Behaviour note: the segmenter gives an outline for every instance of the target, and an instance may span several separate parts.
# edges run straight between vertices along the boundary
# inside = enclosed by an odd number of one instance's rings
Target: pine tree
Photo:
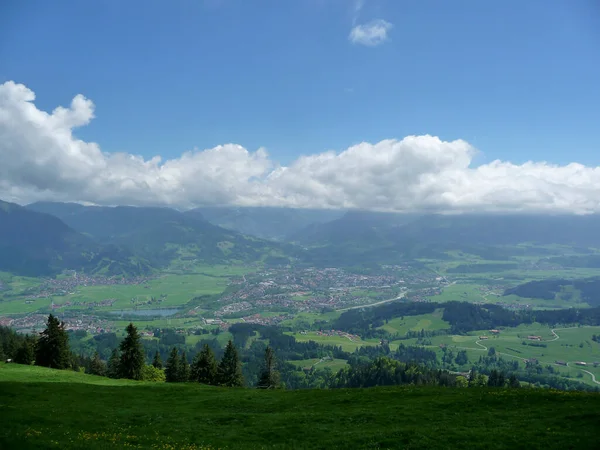
[[[167,359],[165,371],[166,378],[166,382],[175,382],[179,381],[179,355],[177,350],[174,346],[170,354],[169,358]]]
[[[232,341],[230,339],[226,347],[224,355],[218,366],[218,384],[229,387],[236,387],[244,385],[244,380],[237,350]]]
[[[30,365],[34,363],[35,357],[35,340],[27,335],[21,345],[17,351],[15,357],[15,362],[19,364]]]
[[[519,381],[515,374],[511,374],[508,381],[509,387],[514,388],[520,388],[521,386]]]
[[[153,363],[152,361],[152,366],[158,369],[162,369],[163,367],[162,360],[160,354],[161,353],[157,350],[154,356]]]
[[[112,352],[107,365],[107,376],[111,378],[120,378],[120,369],[119,371],[120,359],[118,349],[114,348]]]
[[[71,363],[71,354],[69,346],[69,339],[66,331],[64,322],[61,323],[57,318],[50,314],[48,318],[46,329],[40,335],[37,344],[35,359],[37,365],[57,369],[66,369],[70,367]]]
[[[202,350],[194,359],[192,367],[191,379],[200,383],[212,385],[217,384],[217,363],[214,354],[209,346],[205,344]]]
[[[265,351],[265,357],[264,368],[258,383],[258,387],[264,389],[274,389],[280,386],[280,375],[276,368],[276,361],[274,352],[271,347],[267,347]]]
[[[89,373],[93,375],[106,376],[107,370],[106,364],[101,360],[98,352],[96,351],[91,361],[90,366]]]
[[[188,382],[190,379],[190,365],[189,365],[185,351],[182,351],[180,355],[179,363],[178,380],[180,382]]]
[[[143,370],[145,362],[145,358],[140,336],[135,326],[131,322],[126,329],[127,335],[120,345],[120,351],[119,374],[121,378],[124,378],[136,380],[141,380],[143,375]]]
[[[500,372],[498,375],[496,382],[496,386],[499,387],[504,387],[506,383],[506,379],[504,373]]]

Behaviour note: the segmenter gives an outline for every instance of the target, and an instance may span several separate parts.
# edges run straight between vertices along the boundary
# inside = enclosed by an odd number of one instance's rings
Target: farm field
[[[75,294],[64,297],[54,297],[55,304],[61,304],[67,301],[78,302],[100,301],[109,298],[113,298],[117,300],[111,307],[101,309],[106,310],[132,309],[135,304],[131,298],[135,298],[140,302],[148,301],[152,297],[158,298],[164,295],[164,300],[157,304],[149,305],[140,304],[137,309],[171,308],[183,306],[196,296],[211,294],[218,294],[224,291],[228,283],[228,279],[223,277],[200,275],[163,275],[158,278],[149,281],[146,287],[139,285],[93,286],[79,287]]]
[[[394,333],[405,334],[410,331],[419,331],[423,330],[430,331],[450,328],[450,324],[442,319],[443,310],[438,308],[434,313],[414,316],[407,316],[403,318],[399,317],[390,320],[379,328],[387,331],[390,333]]]
[[[317,359],[297,360],[293,360],[287,361],[301,368],[312,367],[316,369],[321,369],[330,368],[333,372],[337,372],[347,364],[347,361],[343,359],[328,359],[330,360],[321,359],[315,358]]]
[[[439,350],[439,346],[443,344],[451,348],[459,350],[467,350],[468,356],[471,361],[475,361],[481,356],[486,355],[489,348],[493,347],[498,355],[508,359],[516,359],[521,360],[536,358],[543,366],[550,364],[557,370],[592,386],[600,385],[594,382],[590,374],[583,372],[585,370],[593,374],[600,383],[600,364],[594,368],[594,362],[600,363],[600,344],[591,340],[592,335],[600,333],[600,327],[588,327],[556,328],[553,335],[551,327],[535,324],[515,327],[501,330],[499,336],[494,336],[486,329],[463,336],[455,335],[436,336],[431,338],[428,346]],[[528,340],[528,336],[541,336],[541,341]],[[403,342],[407,344],[416,344],[416,339],[395,342]],[[556,361],[567,362],[568,366],[556,365]],[[577,366],[575,362],[585,362],[587,366]],[[546,346],[523,345],[523,342],[530,344],[542,344]],[[479,336],[488,336],[488,340],[481,340]]]
[[[376,345],[379,343],[377,342],[366,341],[359,338],[352,340],[346,337],[337,335],[329,336],[320,335],[316,332],[311,331],[304,334],[287,332],[286,334],[292,335],[299,342],[303,342],[314,341],[321,344],[336,346],[341,346],[344,351],[352,352],[363,345]]]
[[[574,308],[588,308],[588,304],[578,299],[568,300],[570,301],[558,299],[548,300],[533,298],[525,298],[514,295],[502,296],[502,290],[489,290],[490,280],[488,277],[480,280],[472,279],[458,281],[454,284],[444,287],[439,295],[433,295],[428,297],[430,301],[442,303],[450,301],[456,301],[476,303],[501,303],[507,305],[528,305],[535,309]],[[511,280],[509,284],[515,285],[529,281],[532,279],[517,280],[519,281]],[[496,280],[496,283],[506,283],[506,280]],[[568,278],[577,278],[570,275]],[[551,277],[543,278],[540,279],[546,279]]]
[[[322,313],[315,313],[301,312],[295,315],[292,319],[288,319],[281,322],[281,326],[289,326],[298,329],[307,328],[317,320],[326,320],[331,321],[337,319],[342,313],[335,311],[330,312]]]
[[[49,310],[52,301],[55,305],[64,305],[61,310],[68,311],[89,310],[88,302],[100,302],[107,299],[115,299],[111,306],[94,307],[95,312],[104,312],[137,309],[158,309],[181,308],[196,296],[219,294],[225,290],[231,277],[244,275],[257,268],[237,266],[198,266],[192,274],[178,274],[166,272],[142,285],[111,285],[77,286],[71,294],[62,296],[55,295],[47,298],[26,299],[22,294],[24,290],[40,284],[41,280],[22,277],[11,277],[5,274],[0,280],[11,290],[0,291],[0,314],[26,314],[41,310]],[[152,304],[148,303],[152,298],[156,299]]]
[[[524,441],[530,449],[598,449],[597,425],[600,418],[600,395],[591,393],[559,392],[537,389],[447,388],[406,386],[376,388],[285,391],[213,388],[192,384],[144,383],[130,382],[116,386],[113,380],[88,384],[93,377],[62,371],[51,376],[50,369],[0,365],[0,424],[0,448],[48,449],[164,448],[192,450],[226,448],[309,448],[313,449],[360,448],[463,449],[467,448],[504,449],[519,448]],[[43,382],[54,378],[57,382]]]

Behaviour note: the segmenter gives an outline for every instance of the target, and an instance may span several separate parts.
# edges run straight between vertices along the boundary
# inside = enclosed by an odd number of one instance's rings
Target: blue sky
[[[232,141],[252,150],[264,145],[273,159],[286,164],[299,156],[331,149],[342,150],[355,143],[430,133],[446,140],[463,138],[484,152],[475,162],[503,159],[518,163],[528,160],[545,160],[560,164],[572,161],[600,165],[596,128],[600,122],[600,8],[593,0],[571,1],[541,0],[491,2],[474,0],[436,1],[365,0],[358,13],[354,0],[267,0],[81,1],[28,1],[6,0],[0,10],[0,81],[13,80],[35,91],[37,108],[48,110],[67,104],[77,94],[83,94],[96,104],[96,118],[76,135],[99,143],[104,151],[175,157],[194,147],[202,149]],[[391,23],[387,41],[377,46],[354,45],[348,38],[352,26],[378,19]]]
[[[595,0],[227,0],[28,0],[4,0],[0,12],[0,198],[21,203],[39,200],[77,201],[100,204],[166,205],[184,208],[203,205],[272,206],[361,209],[388,211],[600,213],[600,152],[597,129],[600,123],[600,4]]]

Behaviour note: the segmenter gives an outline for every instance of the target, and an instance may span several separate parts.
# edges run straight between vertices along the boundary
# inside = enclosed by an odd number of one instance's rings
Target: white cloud
[[[388,40],[388,32],[392,29],[393,25],[385,20],[379,19],[353,27],[348,37],[351,42],[355,44],[359,44],[367,46],[376,46],[381,44]]]
[[[518,165],[498,160],[475,168],[471,165],[477,150],[463,140],[445,141],[433,136],[409,136],[400,140],[390,139],[373,144],[361,143],[338,153],[333,151],[303,156],[284,168],[271,160],[265,150],[249,151],[238,145],[228,144],[201,151],[195,150],[184,153],[178,158],[162,161],[160,157],[149,159],[125,153],[103,153],[98,144],[77,139],[72,129],[88,124],[94,117],[94,104],[82,96],[75,97],[69,108],[57,108],[50,114],[40,110],[34,105],[35,94],[23,85],[8,82],[0,86],[0,198],[21,203],[39,200],[89,202],[99,204],[160,205],[183,207],[210,204],[369,209],[373,210],[461,212],[468,211],[535,211],[583,213],[600,212],[600,167],[589,167],[574,163],[561,166],[540,162],[530,162]]]
[[[354,0],[353,4],[352,17],[353,25],[355,24],[359,17],[360,13],[364,6],[365,2],[365,0]]]

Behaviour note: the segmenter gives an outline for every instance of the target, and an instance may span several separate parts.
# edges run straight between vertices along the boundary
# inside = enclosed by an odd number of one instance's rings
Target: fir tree
[[[191,377],[193,381],[196,381],[200,383],[212,385],[217,384],[217,363],[213,352],[209,346],[205,344],[201,352],[197,354],[193,361]]]
[[[57,369],[66,369],[70,367],[71,363],[71,354],[69,346],[69,340],[64,323],[59,322],[59,319],[50,314],[48,318],[46,329],[40,335],[37,345],[35,360],[37,365]]]
[[[190,379],[190,366],[187,359],[186,352],[182,350],[179,361],[178,380],[180,382],[188,382]]]
[[[514,388],[520,388],[521,386],[519,381],[515,374],[511,374],[508,381],[509,387]]]
[[[21,345],[17,351],[15,357],[15,362],[19,364],[30,365],[34,363],[35,357],[35,340],[27,335]]]
[[[136,327],[131,322],[126,329],[127,335],[120,345],[120,349],[119,374],[121,378],[124,378],[136,380],[141,380],[142,378],[145,359],[140,337]]]
[[[265,357],[264,368],[258,383],[258,387],[264,389],[274,389],[280,386],[280,375],[276,368],[276,360],[274,352],[272,348],[267,347],[265,351]]]
[[[244,380],[237,350],[232,341],[230,339],[226,347],[224,355],[218,366],[218,384],[229,387],[236,387],[244,385]]]
[[[106,364],[101,360],[98,352],[96,351],[90,363],[89,373],[93,375],[102,376],[106,376],[107,370]]]
[[[157,369],[162,369],[163,367],[162,360],[160,354],[161,353],[157,350],[155,354],[153,359],[152,366],[156,368]]]
[[[118,349],[113,349],[109,360],[107,366],[107,373],[108,377],[113,378],[120,378],[120,369],[119,371],[120,359]]]
[[[177,350],[174,346],[170,354],[169,358],[167,359],[165,371],[166,378],[166,382],[175,382],[179,381],[179,355]]]

